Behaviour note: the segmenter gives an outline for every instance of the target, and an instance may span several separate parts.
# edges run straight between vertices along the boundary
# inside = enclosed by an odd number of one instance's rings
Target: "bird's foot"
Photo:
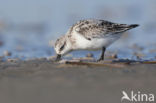
[[[104,58],[100,58],[96,61],[99,62],[104,60]]]
[[[61,60],[61,55],[58,54],[56,57],[55,62],[57,62]]]

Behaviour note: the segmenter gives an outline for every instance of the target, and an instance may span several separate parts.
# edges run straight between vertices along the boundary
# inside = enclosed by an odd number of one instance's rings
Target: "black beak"
[[[61,55],[59,54],[58,53],[55,61],[60,61],[61,59]]]

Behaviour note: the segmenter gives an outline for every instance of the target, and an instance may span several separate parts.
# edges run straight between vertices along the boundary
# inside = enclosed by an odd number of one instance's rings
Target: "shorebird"
[[[136,27],[140,25],[136,24],[132,24],[130,25],[126,24],[122,24],[114,23],[109,21],[103,20],[93,19],[89,19],[87,20],[83,20],[79,21],[72,26],[70,28],[65,35],[64,35],[56,40],[54,48],[56,52],[57,56],[56,61],[58,61],[62,58],[61,57],[68,53],[72,51],[79,50],[102,50],[101,56],[100,57],[97,61],[105,60],[104,59],[104,54],[108,46],[120,38],[123,33],[124,32],[128,30]]]

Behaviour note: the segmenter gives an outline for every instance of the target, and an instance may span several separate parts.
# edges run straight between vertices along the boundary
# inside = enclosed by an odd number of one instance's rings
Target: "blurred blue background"
[[[136,48],[141,48],[141,52],[147,59],[155,57],[156,51],[156,11],[155,13],[156,7],[156,0],[0,0],[0,56],[4,56],[4,51],[8,51],[12,53],[11,58],[23,58],[46,57],[56,55],[52,47],[52,46],[57,38],[62,35],[65,34],[70,26],[79,20],[91,18],[108,20],[113,22],[131,24],[140,24],[140,27],[137,28],[125,33],[125,36],[112,45],[108,50],[113,51],[118,51],[119,57],[124,58],[132,58],[134,52]],[[81,56],[82,52],[78,52],[79,55],[72,53],[76,56]]]

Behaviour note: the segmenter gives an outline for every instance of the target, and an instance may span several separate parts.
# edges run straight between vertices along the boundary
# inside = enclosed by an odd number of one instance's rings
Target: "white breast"
[[[76,33],[73,33],[73,35],[76,41],[76,45],[75,45],[74,49],[83,50],[98,50],[102,48],[103,47],[107,47],[119,38],[119,36],[117,37],[111,36],[100,38],[91,38],[91,40],[88,40],[80,34]]]

